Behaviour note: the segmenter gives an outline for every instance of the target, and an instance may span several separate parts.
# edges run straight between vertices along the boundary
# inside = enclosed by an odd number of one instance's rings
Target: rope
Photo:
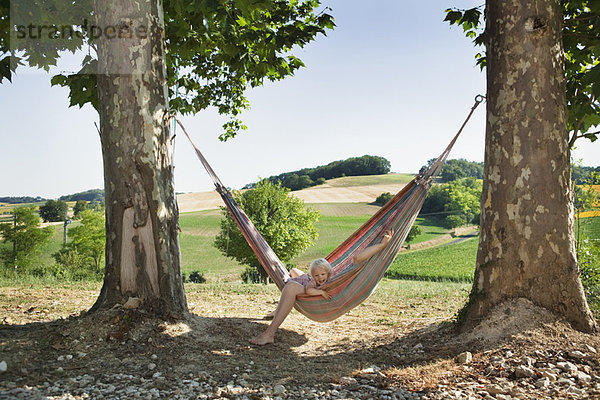
[[[486,98],[484,95],[475,95],[475,102],[466,118],[456,134],[450,143],[428,170],[429,173],[423,178],[426,180],[433,175],[435,175],[439,172],[437,168],[441,168],[445,162],[452,148],[473,114],[476,109]]]

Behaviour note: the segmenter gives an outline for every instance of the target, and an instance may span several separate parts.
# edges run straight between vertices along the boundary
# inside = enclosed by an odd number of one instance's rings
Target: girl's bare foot
[[[264,345],[274,343],[274,337],[272,336],[266,335],[263,333],[253,338],[249,339],[249,342],[256,345]]]
[[[262,318],[265,320],[272,320],[274,318],[275,312],[276,311],[272,311],[270,312]]]

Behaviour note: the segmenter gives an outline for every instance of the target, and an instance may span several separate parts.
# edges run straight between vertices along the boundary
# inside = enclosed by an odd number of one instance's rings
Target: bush
[[[466,224],[466,220],[464,216],[462,215],[448,215],[444,220],[444,224],[446,228],[452,229],[455,228],[462,226]]]
[[[264,282],[260,272],[259,271],[255,266],[246,266],[244,271],[242,272],[241,277],[242,281],[245,283],[259,283]]]
[[[592,241],[586,238],[580,239],[577,245],[577,254],[580,270],[580,275],[582,283],[584,287],[590,308],[594,311],[595,317],[598,318],[600,311],[600,243],[596,241]]]
[[[406,238],[406,243],[410,243],[415,237],[422,233],[422,230],[420,226],[414,225],[413,225]]]
[[[258,183],[254,189],[243,192],[234,192],[233,196],[257,229],[282,262],[287,262],[313,243],[318,235],[315,225],[320,213],[311,207],[306,207],[303,201],[296,197],[289,195],[290,190],[283,187],[279,184],[275,185],[265,179]],[[268,276],[262,267],[258,258],[226,208],[222,208],[224,217],[221,221],[221,231],[215,239],[215,247],[221,251],[223,255],[234,259],[240,263],[253,266],[260,272],[262,279],[266,284]]]
[[[377,205],[382,206],[386,204],[387,202],[393,198],[393,196],[390,192],[386,192],[384,193],[383,193],[377,197],[374,203]]]
[[[192,271],[194,272],[190,273],[188,280],[192,283],[206,283],[206,280],[202,272],[200,271]]]
[[[99,270],[87,255],[79,253],[78,249],[71,247],[64,247],[53,255],[56,263],[38,272],[38,276],[47,275],[51,275],[59,279],[76,280],[100,280],[103,276],[103,271]]]

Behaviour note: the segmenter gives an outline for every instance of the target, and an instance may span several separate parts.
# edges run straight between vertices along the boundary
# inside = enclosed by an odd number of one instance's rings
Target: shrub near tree
[[[83,200],[78,200],[73,208],[73,213],[75,218],[78,218],[83,211],[89,209],[90,207],[89,203],[87,201]]]
[[[469,177],[438,185],[434,185],[425,201],[421,212],[424,214],[433,214],[438,213],[447,215],[444,219],[444,225],[449,228],[453,228],[467,224],[478,224],[480,212],[480,200],[482,188],[482,181]]]
[[[374,203],[377,205],[382,206],[386,204],[387,202],[393,198],[393,195],[389,192],[385,192],[383,193],[377,197]]]
[[[85,210],[80,213],[81,219],[80,224],[69,229],[68,233],[69,241],[66,246],[54,255],[57,264],[54,268],[53,273],[60,277],[76,279],[93,278],[98,278],[102,276],[103,268],[103,261],[105,249],[105,220],[104,213],[91,210]]]
[[[36,253],[40,246],[48,241],[53,232],[51,227],[40,228],[40,218],[35,212],[35,206],[29,206],[27,207],[18,207],[13,210],[13,221],[0,224],[0,236],[2,240],[7,246],[0,248],[0,256],[5,267],[19,271],[21,269],[26,269],[36,264],[37,258]]]
[[[39,207],[39,214],[42,219],[46,222],[56,222],[65,220],[65,216],[67,212],[68,206],[66,202],[61,200],[47,200],[46,203]]]
[[[281,261],[285,263],[312,244],[318,235],[314,224],[319,216],[318,211],[305,206],[304,202],[296,197],[289,195],[290,190],[267,180],[261,180],[254,189],[243,192],[234,192],[233,196],[238,203],[277,255]],[[215,247],[221,251],[224,255],[248,266],[242,277],[244,281],[250,282],[267,281],[267,275],[253,251],[246,241],[238,227],[225,208],[222,209],[224,217],[221,221],[221,230],[215,241]]]

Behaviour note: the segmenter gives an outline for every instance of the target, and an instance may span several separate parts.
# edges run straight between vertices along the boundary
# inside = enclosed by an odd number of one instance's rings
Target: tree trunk
[[[568,139],[562,40],[562,16],[559,0],[488,0],[486,6],[487,28],[487,118],[484,180],[482,197],[481,232],[474,283],[466,315],[468,325],[483,319],[490,308],[509,298],[523,297],[562,316],[577,329],[588,332],[598,329],[587,305],[580,278],[574,243],[573,189],[570,177],[570,155]]]
[[[145,308],[160,316],[180,316],[188,310],[181,277],[178,235],[178,212],[173,184],[173,170],[167,117],[168,105],[162,5],[161,0],[151,0],[147,2],[109,2],[100,0],[95,3],[98,32],[103,32],[98,41],[98,56],[99,68],[98,81],[100,129],[103,156],[106,198],[106,264],[104,284],[99,297],[92,309],[109,308],[132,297],[142,298]]]

